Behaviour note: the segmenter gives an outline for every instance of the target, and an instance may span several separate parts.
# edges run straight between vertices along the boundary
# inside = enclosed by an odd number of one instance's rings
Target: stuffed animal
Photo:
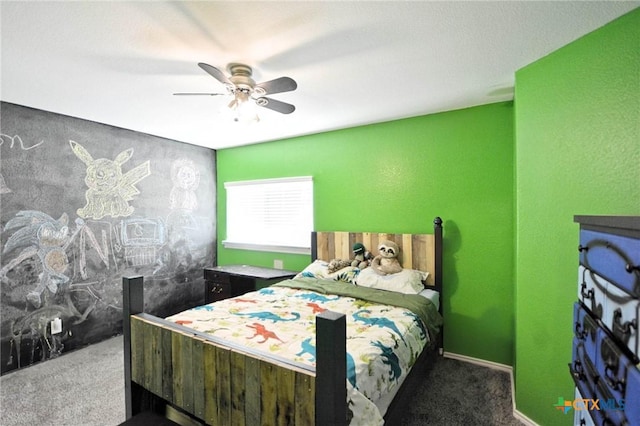
[[[329,262],[328,267],[328,272],[331,273],[335,272],[346,267],[351,266],[351,261],[347,260],[335,259],[333,259]]]
[[[371,260],[373,259],[373,255],[368,251],[367,251],[362,243],[355,243],[353,246],[354,259],[351,263],[351,266],[356,267],[362,270],[366,268],[370,265]]]
[[[381,275],[386,275],[401,272],[403,269],[397,258],[399,254],[399,248],[396,243],[386,240],[380,243],[378,247],[379,253],[372,261],[371,266],[375,272]]]

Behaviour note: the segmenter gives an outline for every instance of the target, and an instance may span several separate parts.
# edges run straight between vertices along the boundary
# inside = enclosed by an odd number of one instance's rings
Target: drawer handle
[[[612,387],[613,389],[623,393],[624,396],[625,386],[625,379],[620,380],[616,379],[614,375],[612,366],[608,363],[605,368],[605,375],[608,385]]]
[[[589,289],[585,294],[585,290],[587,286],[587,285],[584,281],[581,285],[581,294],[584,299],[592,299],[594,296],[594,291],[593,289]]]
[[[628,273],[632,273],[635,271],[636,271],[640,272],[640,265],[635,265],[627,264],[625,265],[625,269]]]
[[[582,337],[581,325],[580,324],[578,321],[576,321],[574,330],[577,337],[581,339]]]
[[[578,247],[578,251],[581,252],[585,252],[589,250],[589,248],[590,247],[586,246],[579,245]]]
[[[617,335],[616,331],[623,335],[623,339],[625,343],[628,343],[629,336],[632,332],[632,328],[638,330],[637,322],[635,318],[631,321],[629,321],[622,323],[622,312],[620,308],[618,308],[614,311],[613,320],[614,330],[614,335]]]
[[[575,379],[581,381],[583,381],[586,377],[583,369],[582,364],[579,360],[575,360],[573,364],[573,369],[572,373]]]
[[[584,330],[583,330],[581,325],[579,321],[576,321],[575,324],[575,333],[578,338],[582,340],[584,340],[588,333]]]

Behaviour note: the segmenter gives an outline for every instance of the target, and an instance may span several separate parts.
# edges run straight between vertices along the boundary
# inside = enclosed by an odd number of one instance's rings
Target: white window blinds
[[[232,182],[225,183],[227,210],[227,236],[223,243],[225,247],[297,253],[310,253],[310,236],[313,229],[313,185],[312,176]]]

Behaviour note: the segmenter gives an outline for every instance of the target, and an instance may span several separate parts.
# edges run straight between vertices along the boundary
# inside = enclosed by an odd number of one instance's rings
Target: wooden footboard
[[[125,314],[124,335],[126,414],[127,419],[142,411],[152,411],[163,413],[167,404],[208,424],[225,425],[347,424],[346,389],[346,323],[344,315],[330,312],[317,316],[317,352],[315,369],[282,360],[267,358],[261,354],[244,351],[230,343],[197,332],[188,328],[142,312],[143,304],[143,277],[123,278]]]

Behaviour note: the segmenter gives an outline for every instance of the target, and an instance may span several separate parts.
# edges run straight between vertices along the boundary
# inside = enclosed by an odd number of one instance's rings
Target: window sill
[[[308,247],[299,247],[287,246],[271,245],[257,244],[223,241],[222,244],[225,248],[230,249],[235,249],[256,251],[275,252],[282,253],[299,254],[303,254],[310,255],[312,250]]]

